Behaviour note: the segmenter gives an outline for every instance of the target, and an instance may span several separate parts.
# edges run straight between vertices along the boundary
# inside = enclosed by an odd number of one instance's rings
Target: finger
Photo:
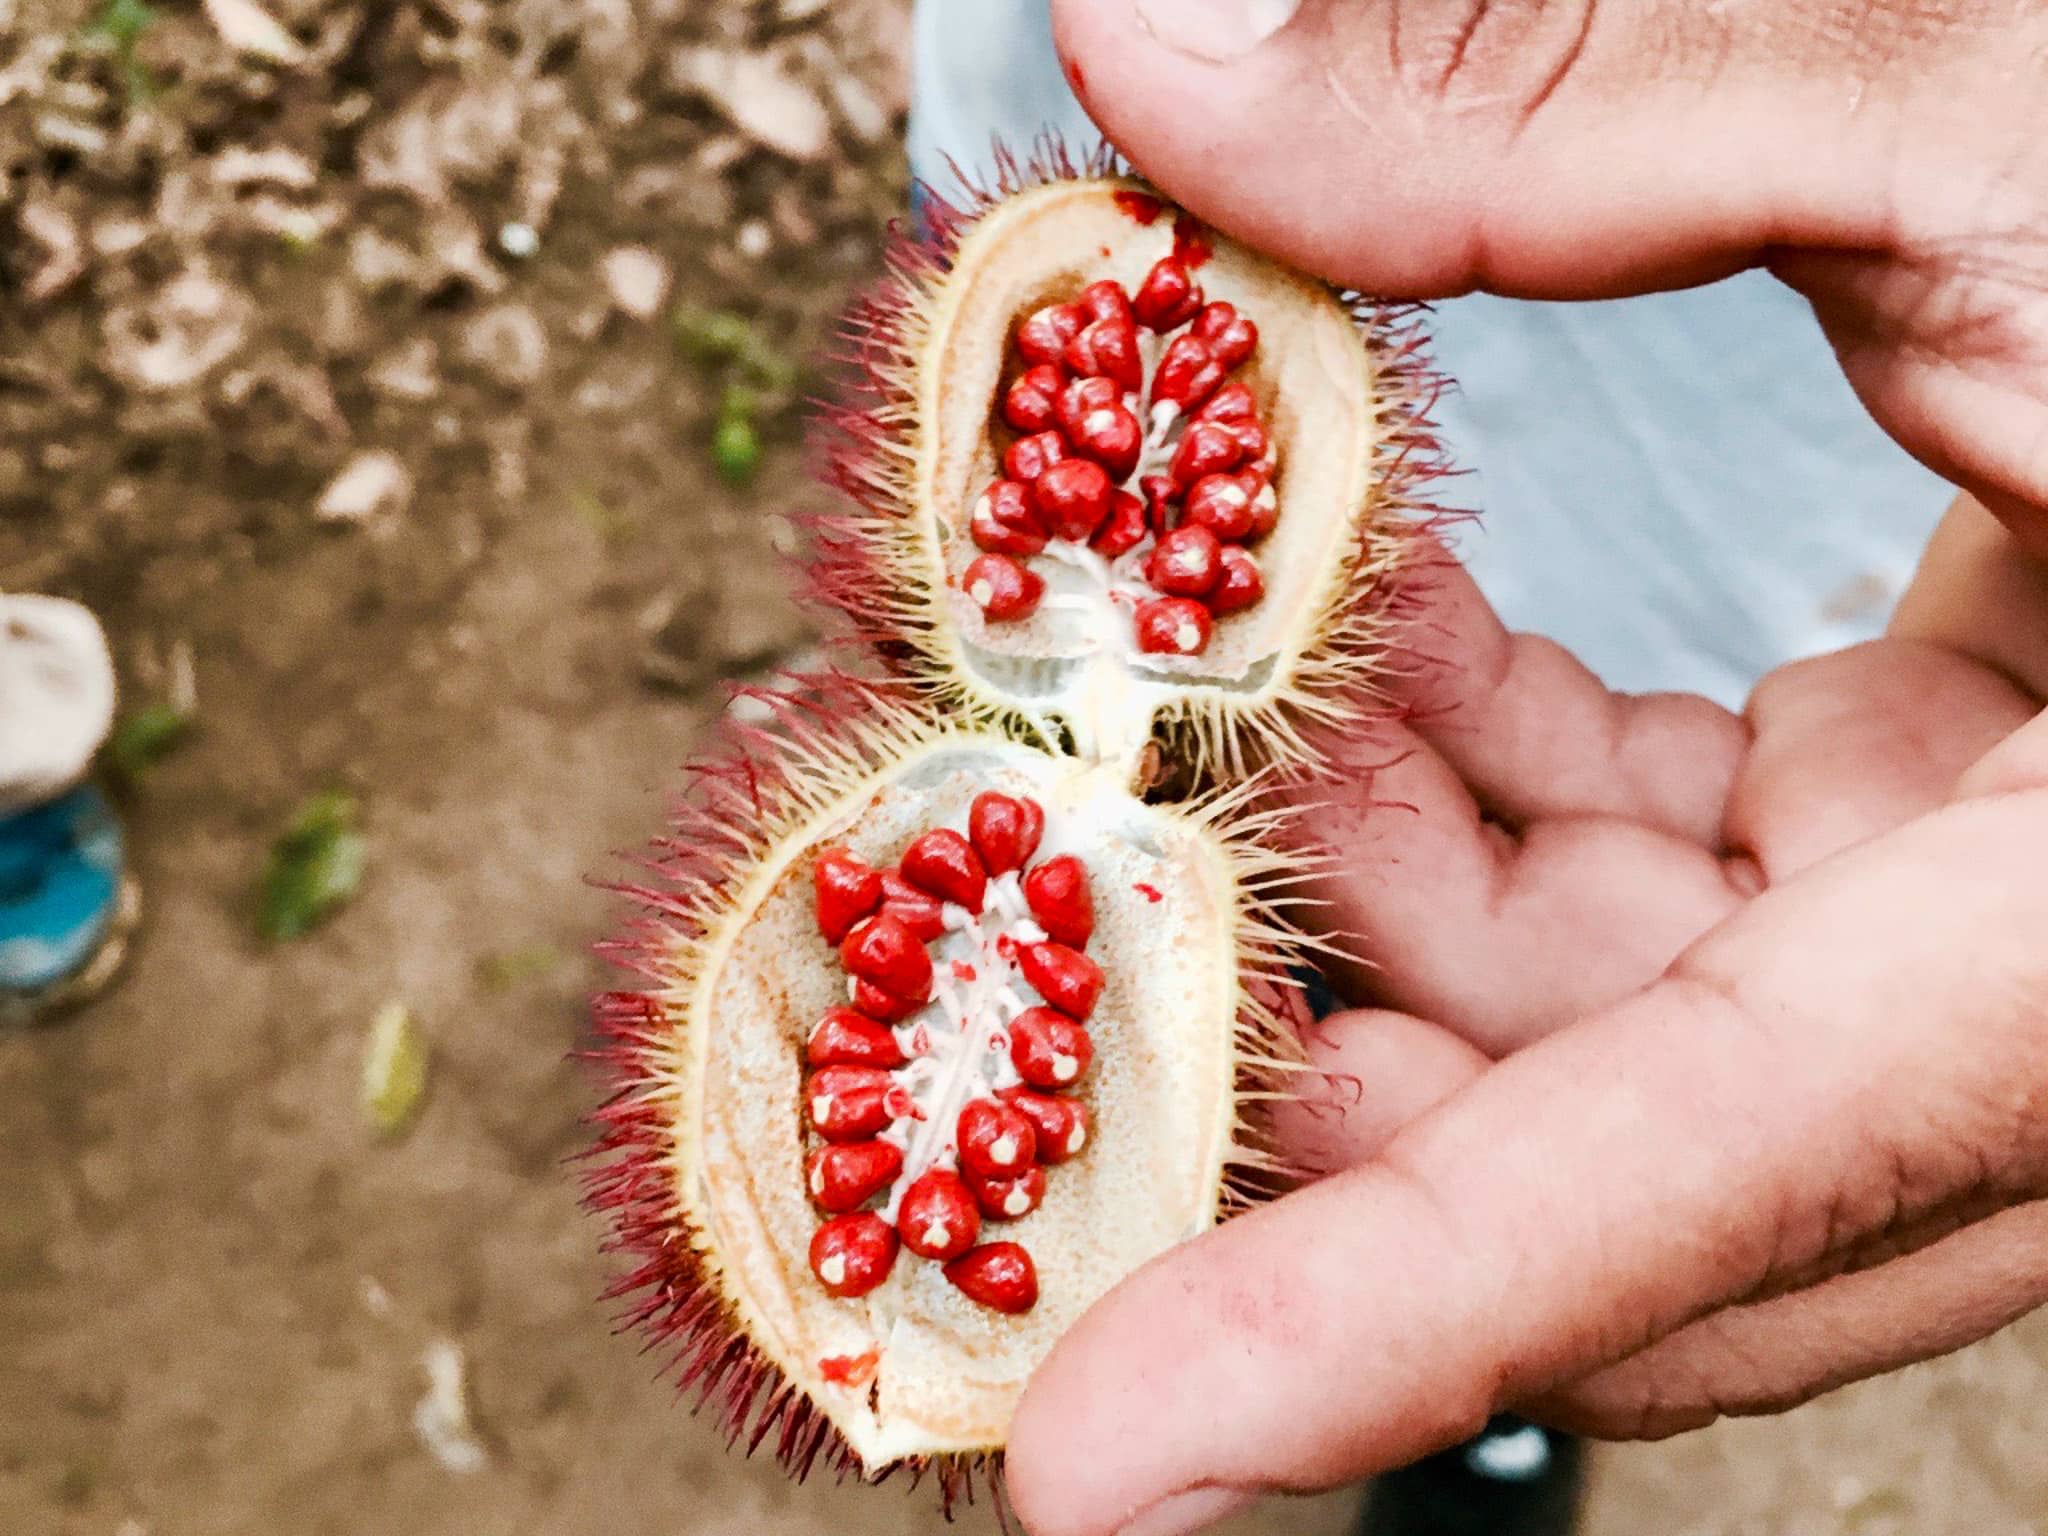
[[[1384,1010],[1356,1010],[1334,1014],[1314,1025],[1303,1037],[1311,1069],[1303,1081],[1300,1098],[1280,1101],[1271,1118],[1279,1155],[1286,1165],[1320,1177],[1371,1159],[1401,1128],[1470,1083],[1489,1064],[1484,1054],[1449,1030],[1412,1016]]]
[[[1900,601],[1889,626],[1889,634],[1948,647],[1996,669],[2037,700],[2048,698],[2048,562],[2024,550],[2012,533],[1975,499],[1963,495],[1952,505],[1923,554],[1912,583]]]
[[[1754,739],[1729,799],[1726,841],[1753,854],[1770,882],[1785,880],[1834,853],[1905,822],[1947,802],[1964,772],[2030,718],[2037,706],[2007,679],[1973,659],[1941,646],[1894,637],[1780,668],[1761,681],[1746,708]]]
[[[1387,726],[1374,732],[1379,766],[1319,788],[1314,833],[1333,854],[1328,871],[1304,889],[1323,904],[1306,919],[1335,933],[1341,952],[1328,966],[1332,981],[1347,997],[1379,1001],[1445,1025],[1491,1055],[1503,1054],[1583,1013],[1622,998],[1654,980],[1684,948],[1733,910],[1748,892],[1735,872],[1698,844],[1622,820],[1589,816],[1539,823],[1517,837],[1488,822],[1452,768],[1403,727]]]
[[[1622,818],[1717,848],[1728,789],[1747,745],[1747,730],[1738,718],[1703,697],[1675,694],[1628,695],[1610,691],[1567,650],[1544,637],[1507,632],[1466,569],[1447,557],[1419,562],[1406,593],[1417,610],[1404,638],[1408,654],[1392,670],[1391,691],[1412,712],[1411,727],[1462,777],[1489,814],[1519,827],[1546,818],[1597,814]]]
[[[1761,896],[1689,953],[1667,982],[1503,1061],[1406,1131],[1373,1163],[1306,1188],[1161,1258],[1099,1302],[1058,1344],[1021,1403],[1008,1448],[1009,1487],[1033,1536],[1106,1536],[1165,1498],[1196,1490],[1335,1486],[1471,1434],[1494,1409],[1592,1372],[1843,1247],[1977,1192],[2027,1199],[2048,1180],[2048,972],[2037,936],[2048,929],[2048,888],[2024,875],[2048,856],[2048,792],[1953,806]]]
[[[1738,269],[1772,246],[1881,250],[1900,237],[1899,189],[1925,183],[1963,202],[1984,178],[1965,175],[1996,136],[1951,116],[1937,135],[1900,133],[1905,108],[1975,85],[2004,90],[1989,29],[1930,21],[1921,7],[1872,5],[1847,27],[1828,0],[1710,7],[1671,1],[1622,5],[1444,0],[1360,5],[1338,0],[1058,0],[1057,41],[1083,106],[1139,167],[1198,214],[1271,247],[1294,264],[1371,292],[1432,298],[1480,287],[1532,297],[1586,298],[1696,283]]]
[[[1689,1325],[1637,1355],[1523,1406],[1546,1422],[1616,1440],[1659,1437],[1702,1426],[1721,1416],[1778,1412],[1848,1383],[1952,1351],[1987,1336],[2048,1302],[2048,1205],[2037,1202],[1999,1212],[1930,1246],[1872,1269],[1835,1277],[1809,1289],[1755,1304],[1732,1307]]]

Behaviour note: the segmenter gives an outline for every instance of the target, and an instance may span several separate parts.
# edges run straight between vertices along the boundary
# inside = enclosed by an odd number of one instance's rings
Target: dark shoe
[[[1574,1527],[1582,1482],[1582,1456],[1579,1441],[1505,1415],[1494,1420],[1481,1436],[1379,1479],[1370,1489],[1358,1536],[1568,1536]]]

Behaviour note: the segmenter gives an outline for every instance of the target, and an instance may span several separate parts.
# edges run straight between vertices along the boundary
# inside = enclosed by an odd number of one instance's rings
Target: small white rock
[[[540,241],[538,233],[530,224],[515,221],[504,224],[498,231],[497,240],[500,248],[506,255],[522,260],[530,258],[538,252]]]
[[[713,101],[739,129],[760,145],[794,160],[811,161],[820,158],[831,144],[831,114],[815,90],[796,73],[788,56],[715,48],[693,48],[676,55],[670,74],[676,84],[692,89]]]
[[[413,489],[411,476],[399,459],[389,451],[376,450],[359,453],[328,483],[315,507],[315,517],[326,522],[359,523],[400,514],[409,503]]]
[[[672,282],[670,267],[662,257],[644,246],[631,245],[614,248],[604,256],[600,264],[600,274],[612,302],[621,312],[638,320],[650,320],[658,314],[669,293]]]

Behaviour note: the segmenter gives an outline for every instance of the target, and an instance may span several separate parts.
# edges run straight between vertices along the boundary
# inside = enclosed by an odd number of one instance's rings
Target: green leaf
[[[193,714],[168,703],[156,703],[144,706],[125,717],[115,729],[107,744],[107,760],[124,779],[133,782],[178,747],[187,738],[194,723]]]
[[[714,365],[732,361],[749,353],[755,345],[751,324],[742,316],[729,310],[704,311],[683,305],[672,313],[672,327],[677,346],[688,357],[699,364]]]
[[[549,943],[538,941],[481,957],[476,968],[479,981],[490,990],[503,991],[527,980],[543,976],[561,964],[566,959],[561,950]]]
[[[372,1020],[364,1060],[359,1101],[368,1127],[380,1137],[396,1137],[409,1126],[425,1095],[430,1054],[428,1044],[403,1003],[387,1002]]]
[[[145,31],[157,20],[157,13],[143,0],[107,0],[106,4],[89,25],[88,31],[109,38],[123,54],[133,50]]]
[[[721,418],[714,432],[711,445],[712,458],[718,473],[728,482],[735,485],[744,485],[750,481],[758,469],[762,455],[760,439],[752,423],[743,416],[728,415]]]
[[[263,875],[258,908],[258,930],[268,940],[285,940],[302,936],[352,897],[360,885],[368,843],[356,827],[356,806],[353,798],[341,792],[326,792],[309,798],[273,846]]]

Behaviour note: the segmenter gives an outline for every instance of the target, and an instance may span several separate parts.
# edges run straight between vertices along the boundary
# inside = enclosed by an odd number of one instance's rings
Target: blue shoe
[[[0,1022],[47,1018],[100,994],[118,973],[139,912],[138,892],[125,871],[120,827],[103,794],[85,784],[52,801],[0,818]]]

